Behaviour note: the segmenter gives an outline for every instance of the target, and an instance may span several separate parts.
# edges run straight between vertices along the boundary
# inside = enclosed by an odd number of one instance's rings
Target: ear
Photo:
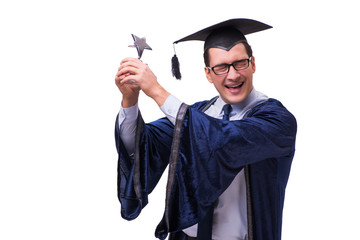
[[[252,56],[251,64],[252,68],[252,72],[255,73],[256,69],[255,58],[256,57]]]
[[[207,80],[211,83],[213,83],[211,76],[211,70],[209,70],[205,65],[204,69]]]

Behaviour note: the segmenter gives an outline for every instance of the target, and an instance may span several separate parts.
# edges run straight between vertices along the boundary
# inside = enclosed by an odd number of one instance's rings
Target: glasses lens
[[[222,64],[224,65],[220,65],[213,67],[213,70],[215,74],[224,74],[228,72],[228,67],[230,67],[226,64]]]
[[[234,68],[237,70],[246,69],[249,65],[249,60],[247,59],[243,59],[245,60],[240,60],[233,63]]]

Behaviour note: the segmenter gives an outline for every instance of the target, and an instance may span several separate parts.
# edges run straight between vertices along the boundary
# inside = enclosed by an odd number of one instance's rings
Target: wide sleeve
[[[115,139],[118,156],[118,196],[121,206],[121,214],[124,219],[131,220],[136,218],[140,213],[142,209],[148,202],[148,194],[150,194],[158,182],[168,163],[172,139],[173,125],[168,119],[164,118],[145,125],[140,113],[137,120],[135,147],[135,152],[134,156],[130,157],[127,152],[120,135],[119,125],[116,121],[115,128]]]
[[[171,180],[175,183],[167,190],[170,194],[167,200],[166,211],[163,221],[158,225],[157,236],[162,239],[168,232],[176,232],[197,223],[201,220],[209,206],[213,204],[231,183],[234,178],[243,167],[271,159],[292,158],[295,147],[295,138],[297,126],[294,116],[276,100],[271,99],[255,107],[245,119],[234,121],[224,121],[207,116],[195,108],[189,108],[183,123],[178,156],[176,160],[176,167],[173,174],[168,173],[175,178]]]

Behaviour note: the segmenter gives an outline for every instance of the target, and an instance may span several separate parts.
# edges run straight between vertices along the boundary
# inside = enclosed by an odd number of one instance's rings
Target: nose
[[[240,74],[239,71],[238,71],[233,67],[235,66],[230,66],[229,71],[227,75],[227,77],[229,80],[234,79],[236,79],[239,75]]]

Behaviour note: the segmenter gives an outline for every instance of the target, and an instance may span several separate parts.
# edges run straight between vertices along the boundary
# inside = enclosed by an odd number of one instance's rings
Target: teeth
[[[229,88],[235,88],[243,85],[244,82],[241,83],[233,86],[226,86]]]

